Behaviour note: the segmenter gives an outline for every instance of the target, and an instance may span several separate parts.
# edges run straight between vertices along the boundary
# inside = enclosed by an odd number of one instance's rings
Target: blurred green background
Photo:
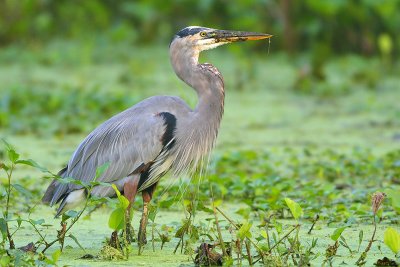
[[[0,0],[0,138],[6,139],[25,158],[31,158],[54,173],[65,166],[77,146],[90,131],[113,115],[152,95],[179,95],[193,107],[197,100],[195,92],[177,78],[170,65],[168,46],[174,33],[189,25],[199,25],[214,28],[262,32],[275,35],[270,41],[236,43],[201,53],[201,62],[209,61],[217,67],[224,77],[226,90],[225,111],[217,143],[207,176],[200,188],[199,198],[208,204],[212,185],[215,198],[245,205],[253,211],[276,213],[278,219],[288,214],[284,197],[296,198],[304,209],[307,221],[318,213],[324,231],[318,237],[326,243],[318,243],[319,254],[324,256],[331,232],[330,223],[370,223],[370,195],[376,191],[392,192],[392,199],[399,192],[400,156],[400,35],[400,0],[315,0],[197,1],[171,0],[121,1],[108,0]],[[33,193],[23,199],[13,197],[13,210],[24,210],[38,203],[48,182],[40,178],[43,174],[28,168],[15,171],[18,182]],[[185,187],[180,180],[174,189],[164,191],[158,187],[157,197],[160,207],[169,207],[178,191]],[[85,230],[78,236],[85,237],[84,246],[98,250],[108,230],[105,222],[101,227],[105,235],[97,235],[98,243],[91,232]],[[385,221],[398,225],[399,201],[393,200],[393,208],[385,207]],[[354,250],[358,238],[346,236]],[[45,207],[46,222],[53,216],[52,210]],[[6,162],[6,154],[0,145],[0,161]],[[163,179],[160,187],[167,188],[171,180]],[[339,254],[355,258],[343,249]],[[381,257],[374,245],[375,257]],[[1,188],[0,200],[6,195]],[[12,194],[25,195],[13,189]]]
[[[302,1],[279,0],[237,1],[163,1],[159,0],[133,1],[92,0],[88,1],[14,0],[0,0],[0,129],[3,137],[11,138],[15,136],[58,137],[77,134],[68,146],[75,147],[76,143],[102,121],[146,97],[156,94],[172,94],[181,96],[193,106],[196,102],[195,94],[176,78],[170,66],[168,55],[168,45],[174,33],[187,25],[201,25],[215,28],[266,32],[274,35],[270,42],[254,42],[232,45],[202,54],[201,61],[210,61],[220,69],[225,78],[227,94],[227,108],[218,148],[222,145],[234,148],[246,147],[305,146],[310,145],[337,147],[365,146],[386,150],[399,140],[399,58],[400,44],[398,30],[400,23],[400,1],[391,0],[327,1],[312,0]]]

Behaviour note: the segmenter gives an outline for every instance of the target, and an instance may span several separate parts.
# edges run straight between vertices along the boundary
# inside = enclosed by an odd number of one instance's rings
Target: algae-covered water
[[[174,254],[174,249],[180,239],[174,238],[161,249],[161,242],[155,242],[155,251],[153,252],[151,240],[151,227],[148,227],[147,234],[148,242],[142,254],[138,256],[138,247],[134,243],[128,260],[118,260],[114,261],[102,260],[96,257],[101,255],[101,250],[107,237],[110,237],[111,230],[107,227],[108,215],[111,211],[105,207],[93,212],[89,219],[80,220],[70,233],[77,237],[84,250],[79,247],[72,239],[66,239],[64,250],[58,262],[59,266],[131,266],[194,266],[193,259],[195,255],[186,255],[179,250]],[[364,239],[361,245],[361,251],[367,246],[368,240],[372,234],[373,228],[372,224],[357,224],[346,229],[343,234],[347,243],[354,252],[350,253],[344,246],[339,246],[336,256],[333,261],[333,266],[345,265],[354,267],[359,255],[358,249],[359,231],[363,229]],[[300,242],[305,246],[311,244],[312,239],[318,238],[318,245],[313,251],[318,257],[312,261],[312,266],[321,266],[323,262],[326,248],[335,243],[329,238],[337,227],[333,226],[327,227],[325,223],[317,223],[311,234],[307,233],[312,225],[308,222],[303,221],[300,230]],[[367,262],[372,264],[378,259],[385,257],[392,257],[390,250],[382,243],[384,230],[387,224],[378,225],[376,236],[376,241],[368,254]],[[35,213],[46,220],[46,224],[54,224],[50,227],[41,229],[42,234],[46,234],[51,241],[55,236],[54,228],[59,224],[59,220],[53,218],[53,210],[46,207],[39,208]],[[155,223],[169,225],[178,225],[184,217],[183,211],[174,211],[162,210],[157,216]],[[37,239],[32,227],[28,226],[22,229],[15,237],[18,247]],[[238,206],[232,204],[228,204],[221,207],[227,214],[233,214],[232,218],[240,220],[234,212]],[[288,231],[297,223],[293,220],[281,220],[284,229],[283,233]],[[199,213],[194,220],[194,224],[204,221],[213,217],[204,213]],[[140,214],[138,210],[133,217],[134,226],[137,230]],[[227,231],[223,231],[225,241],[229,241],[232,237]],[[252,234],[255,238],[259,233],[259,228],[252,227]],[[94,255],[95,259],[80,259],[86,254]],[[222,227],[228,224],[224,219],[220,218]],[[59,248],[55,247],[48,250],[49,254]],[[248,265],[247,261],[243,260],[243,265]],[[256,220],[254,226],[258,225]]]
[[[342,234],[351,251],[341,244],[333,260],[333,266],[353,266],[370,239],[373,231],[370,197],[374,191],[398,190],[400,134],[399,80],[388,76],[371,89],[350,80],[347,93],[329,96],[316,92],[307,94],[296,91],[297,68],[290,61],[278,57],[251,59],[254,65],[245,69],[236,68],[235,58],[222,53],[208,56],[207,61],[217,62],[226,79],[225,111],[215,150],[212,156],[208,179],[203,181],[199,200],[210,209],[211,197],[208,184],[212,185],[225,213],[239,223],[251,222],[252,241],[262,243],[260,217],[267,215],[276,218],[283,226],[282,236],[296,224],[283,200],[287,196],[300,202],[305,214],[299,221],[301,225],[299,239],[303,248],[310,246],[313,238],[318,238],[317,246],[312,249],[312,266],[320,266],[324,260],[327,247],[335,242],[330,237],[337,227],[348,225]],[[90,131],[105,119],[144,98],[156,94],[180,95],[193,107],[196,102],[196,95],[173,75],[169,66],[166,50],[138,48],[138,53],[119,62],[108,64],[87,64],[74,69],[56,62],[50,67],[46,65],[16,62],[6,66],[0,64],[1,93],[13,101],[2,107],[10,111],[1,113],[1,122],[8,127],[0,128],[0,136],[13,146],[23,159],[31,158],[55,174],[65,166],[77,146]],[[85,250],[67,237],[64,250],[57,264],[72,266],[192,266],[195,253],[173,253],[179,241],[174,235],[188,214],[181,208],[184,197],[173,191],[168,195],[179,195],[170,207],[160,207],[155,221],[157,230],[161,231],[163,225],[170,227],[170,240],[161,251],[161,243],[156,240],[154,253],[151,242],[151,226],[147,228],[149,242],[140,256],[137,252],[137,245],[133,244],[129,260],[109,261],[97,259],[79,259],[86,254],[97,257],[111,232],[107,222],[112,208],[101,207],[88,218],[79,220],[71,231]],[[30,167],[18,166],[13,175],[13,183],[19,183],[35,194],[26,198],[14,191],[10,211],[14,217],[44,219],[48,227],[38,226],[49,241],[55,238],[60,221],[53,218],[55,209],[40,205],[40,198],[50,181],[43,178],[44,174]],[[378,223],[376,238],[367,256],[367,266],[371,266],[377,259],[385,257],[394,258],[394,254],[383,244],[383,233],[389,225],[399,231],[399,216],[392,207],[388,198],[383,204],[382,222]],[[39,239],[31,227],[23,222],[23,227],[13,236],[18,247]],[[213,214],[198,212],[192,224],[214,228]],[[237,238],[226,220],[219,215],[223,239],[229,241]],[[210,230],[213,241],[204,235],[190,244],[193,250],[203,242],[217,242],[216,233]],[[332,88],[343,79],[342,61],[332,74]],[[2,190],[1,209],[4,209],[6,177],[1,173]],[[138,228],[140,214],[139,205],[135,205],[134,228]],[[321,215],[311,234],[307,234],[316,213]],[[31,214],[27,213],[25,207],[37,205]],[[137,62],[148,59],[149,53],[152,58],[145,66]],[[156,190],[155,197],[159,201],[164,194]],[[359,231],[363,231],[362,243],[359,250]],[[46,254],[51,255],[59,246],[53,246]],[[6,153],[1,153],[1,160],[6,162]],[[161,185],[170,183],[167,177]],[[240,76],[247,71],[251,76]]]

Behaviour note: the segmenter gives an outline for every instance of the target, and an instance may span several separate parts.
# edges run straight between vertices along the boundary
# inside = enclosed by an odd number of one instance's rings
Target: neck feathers
[[[182,149],[177,155],[176,166],[174,166],[175,173],[188,170],[184,166],[191,166],[191,170],[195,170],[200,163],[207,163],[207,156],[213,147],[215,143],[224,109],[224,85],[223,78],[218,69],[209,63],[199,64],[198,59],[199,55],[199,51],[172,43],[170,48],[172,65],[178,77],[195,90],[198,96],[198,104],[191,114],[192,116],[187,123],[186,132],[179,136]]]

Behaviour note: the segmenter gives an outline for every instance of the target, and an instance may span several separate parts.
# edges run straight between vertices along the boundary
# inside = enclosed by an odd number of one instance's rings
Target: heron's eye
[[[203,37],[204,37],[208,34],[205,32],[200,32],[200,36]]]

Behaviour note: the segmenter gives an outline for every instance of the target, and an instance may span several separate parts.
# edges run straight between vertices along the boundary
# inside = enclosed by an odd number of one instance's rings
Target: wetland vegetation
[[[396,266],[400,259],[400,74],[396,54],[399,48],[395,38],[390,39],[393,28],[386,20],[379,20],[389,34],[374,41],[373,51],[356,52],[357,42],[345,46],[337,44],[321,32],[297,48],[280,49],[286,43],[276,36],[268,43],[238,44],[203,53],[200,61],[213,63],[223,74],[226,88],[225,111],[217,143],[207,170],[201,177],[163,177],[152,202],[147,233],[148,242],[140,256],[136,244],[126,245],[121,237],[121,250],[113,250],[107,244],[112,230],[120,227],[116,210],[125,207],[122,199],[93,199],[75,211],[68,212],[63,230],[53,208],[42,205],[40,200],[48,183],[67,162],[80,141],[101,122],[147,97],[157,94],[178,95],[194,107],[196,103],[196,94],[175,76],[169,62],[167,37],[163,35],[156,41],[150,37],[146,27],[131,33],[126,23],[100,34],[84,36],[91,29],[75,27],[65,36],[59,36],[49,28],[41,28],[49,18],[36,19],[34,32],[25,32],[26,41],[17,42],[22,26],[8,35],[8,44],[0,48],[0,137],[5,141],[0,144],[0,189],[1,219],[0,266],[42,265],[105,266],[143,265],[168,266],[263,264],[267,266],[368,266],[377,265]],[[327,10],[341,10],[312,4],[321,1],[306,1],[321,16],[333,16]],[[133,207],[133,227],[138,230],[141,201],[138,197]],[[303,48],[313,40],[322,40],[330,50],[323,46]],[[91,26],[97,29],[101,22],[102,8]],[[246,25],[255,30],[261,30],[250,18]],[[319,30],[300,20],[308,32]],[[147,43],[138,43],[138,33],[146,37]],[[376,15],[386,11],[376,6]],[[332,25],[329,20],[323,20],[323,25]],[[273,24],[272,29],[279,31],[279,27]],[[95,5],[81,8],[96,9]]]

